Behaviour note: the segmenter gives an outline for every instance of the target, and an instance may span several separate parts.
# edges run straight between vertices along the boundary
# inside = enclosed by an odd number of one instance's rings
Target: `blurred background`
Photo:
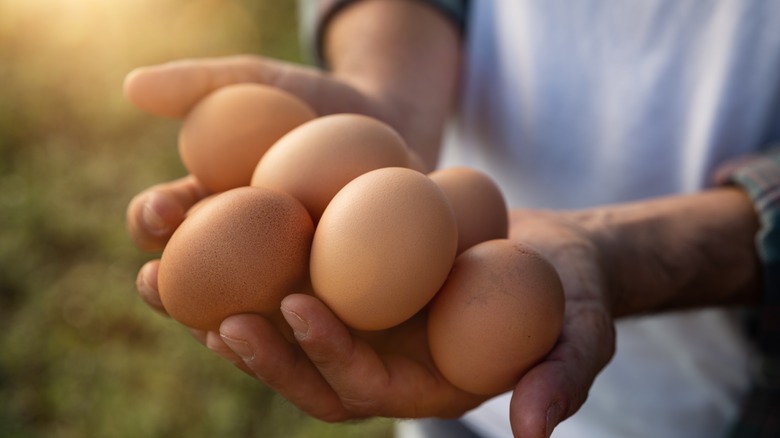
[[[155,254],[142,254],[131,245],[124,230],[125,207],[132,196],[147,186],[184,175],[176,150],[178,122],[147,116],[126,103],[121,92],[122,79],[132,68],[180,58],[255,53],[305,63],[297,32],[296,1],[285,0],[0,0],[0,437],[389,437],[391,422],[380,420],[333,426],[310,418],[194,341],[184,329],[147,308],[135,294],[134,281],[138,268]]]

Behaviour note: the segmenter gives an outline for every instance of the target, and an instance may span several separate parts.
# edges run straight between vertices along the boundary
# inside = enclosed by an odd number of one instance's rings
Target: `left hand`
[[[294,294],[283,301],[282,311],[295,330],[299,346],[283,341],[270,322],[258,316],[238,315],[226,319],[220,330],[222,337],[213,332],[204,338],[211,349],[232,361],[245,371],[267,384],[289,400],[314,416],[330,421],[371,416],[403,417],[457,417],[485,400],[458,390],[447,383],[433,366],[427,344],[424,312],[398,327],[386,331],[368,334],[351,332],[315,297]],[[600,258],[587,213],[557,213],[517,211],[512,213],[510,238],[533,246],[558,269],[565,289],[566,311],[561,337],[549,355],[524,375],[514,389],[510,416],[515,437],[546,437],[557,423],[570,416],[583,404],[595,377],[610,360],[614,352],[614,324],[603,278]]]

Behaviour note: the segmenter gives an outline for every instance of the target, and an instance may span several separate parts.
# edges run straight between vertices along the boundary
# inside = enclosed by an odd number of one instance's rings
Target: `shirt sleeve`
[[[720,184],[730,184],[740,186],[750,197],[760,220],[760,230],[756,237],[757,252],[762,263],[765,294],[761,320],[762,329],[769,336],[762,336],[761,343],[762,349],[780,358],[780,144],[776,144],[760,155],[745,157],[724,165],[716,174],[716,182]],[[777,381],[780,385],[780,375]]]
[[[312,62],[323,67],[327,67],[327,63],[324,57],[323,44],[324,31],[331,19],[347,6],[359,0],[298,0],[300,24],[300,33],[303,45]],[[427,4],[437,9],[451,19],[458,29],[463,33],[465,33],[470,0],[414,0]]]
[[[776,415],[780,410],[780,143],[770,148],[764,154],[743,158],[727,164],[718,171],[715,181],[721,184],[729,184],[741,187],[751,197],[760,221],[760,230],[756,237],[757,251],[762,264],[763,285],[765,291],[763,305],[758,309],[756,333],[760,356],[756,363],[754,387],[745,401],[742,413],[728,436],[735,438],[741,438],[765,436],[775,436],[780,430]]]

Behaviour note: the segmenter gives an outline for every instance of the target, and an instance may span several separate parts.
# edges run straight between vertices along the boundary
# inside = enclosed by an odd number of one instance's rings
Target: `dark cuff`
[[[327,69],[327,61],[324,56],[324,37],[325,31],[332,18],[349,5],[360,0],[301,0],[299,2],[303,43],[312,58],[314,63]],[[432,6],[449,17],[461,32],[465,32],[470,0],[417,0]]]
[[[752,200],[760,221],[760,230],[756,238],[757,251],[763,266],[764,302],[759,310],[758,339],[763,358],[758,378],[765,381],[757,383],[771,386],[780,385],[780,144],[771,147],[759,155],[743,158],[727,164],[719,170],[717,177],[718,183],[736,185],[745,190]]]

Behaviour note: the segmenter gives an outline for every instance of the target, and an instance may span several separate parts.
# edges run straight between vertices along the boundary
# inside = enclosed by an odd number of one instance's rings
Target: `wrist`
[[[420,1],[372,0],[351,3],[331,18],[323,34],[324,53],[332,75],[359,90],[384,111],[383,118],[397,129],[431,168],[435,165],[443,129],[455,100],[460,59],[460,37],[457,27],[444,15]]]

